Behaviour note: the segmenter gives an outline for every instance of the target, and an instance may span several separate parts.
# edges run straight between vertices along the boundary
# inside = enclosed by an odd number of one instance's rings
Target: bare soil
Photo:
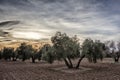
[[[88,61],[84,59],[81,64],[80,69],[76,70],[68,70],[65,66],[63,62],[54,62],[54,64],[49,64],[45,62],[42,62],[32,63],[29,61],[24,62],[18,61],[14,62],[10,61],[8,62],[4,61],[0,61],[0,80],[120,80],[120,64],[118,63],[113,63],[112,59],[104,59],[101,63],[99,60],[99,62],[95,64],[91,63],[88,63]]]

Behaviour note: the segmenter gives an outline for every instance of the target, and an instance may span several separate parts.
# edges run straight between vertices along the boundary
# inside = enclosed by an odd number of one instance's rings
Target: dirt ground
[[[82,61],[81,66],[81,67],[88,68],[90,69],[88,71],[87,69],[83,71],[80,70],[74,73],[75,72],[71,73],[68,73],[60,70],[56,70],[56,68],[64,67],[65,66],[63,62],[56,62],[53,64],[49,64],[45,62],[38,62],[34,64],[29,61],[23,62],[19,61],[13,62],[0,61],[0,80],[120,80],[120,64],[118,63],[113,63],[112,59],[105,59],[101,62],[99,62],[95,64],[91,63],[87,63],[89,62],[85,60]]]

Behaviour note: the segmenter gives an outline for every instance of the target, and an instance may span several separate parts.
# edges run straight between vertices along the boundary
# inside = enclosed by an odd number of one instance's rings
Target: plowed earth
[[[65,67],[64,63],[62,62],[56,62],[52,64],[49,64],[45,62],[40,62],[34,63],[34,64],[29,61],[24,62],[18,61],[14,62],[10,61],[8,62],[4,61],[0,61],[0,80],[120,80],[120,64],[118,63],[113,63],[111,59],[104,59],[104,61],[96,63],[97,64],[90,63],[89,64],[87,60],[83,60],[82,62],[79,70],[70,70],[66,68]]]

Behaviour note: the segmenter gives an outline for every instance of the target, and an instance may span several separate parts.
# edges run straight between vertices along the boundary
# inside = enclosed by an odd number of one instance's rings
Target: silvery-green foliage
[[[67,36],[66,33],[57,32],[51,39],[52,43],[53,43],[53,47],[55,48],[57,59],[60,60],[62,58],[68,58],[66,57],[74,58],[79,56],[80,55],[79,50],[80,50],[80,46],[78,38],[76,36],[72,37]]]
[[[55,59],[55,52],[53,47],[49,44],[45,44],[41,49],[42,55],[42,59],[50,63],[54,63],[53,62]]]

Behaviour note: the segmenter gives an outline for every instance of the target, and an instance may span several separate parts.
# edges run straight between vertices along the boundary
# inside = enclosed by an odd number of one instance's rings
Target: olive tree
[[[92,39],[85,39],[82,45],[81,50],[80,58],[76,67],[77,69],[79,67],[80,63],[82,60],[82,59],[86,57],[89,61],[89,62],[93,62],[96,63],[97,61],[97,59],[101,59],[102,61],[103,57],[103,53],[105,49],[105,44],[101,42],[98,40],[93,41]]]
[[[39,58],[39,54],[36,49],[31,49],[31,53],[32,63],[35,63],[35,60]]]
[[[65,63],[68,68],[74,68],[72,61],[72,59],[74,59],[80,56],[80,46],[78,38],[76,36],[72,37],[67,36],[66,33],[61,34],[63,33],[59,32],[58,32],[51,38],[52,44],[53,42],[53,47],[55,50],[56,59],[61,60],[61,59],[64,60]],[[77,69],[79,67],[78,65]]]
[[[15,57],[13,56],[14,54],[14,48],[4,47],[2,53],[2,57],[6,60],[12,60],[10,59]]]
[[[82,55],[84,55],[87,59],[88,57],[89,62],[93,62],[96,63],[97,61],[97,59],[101,59],[102,61],[103,57],[103,51],[105,50],[105,46],[104,43],[103,43],[98,40],[93,41],[92,39],[85,39],[84,43],[83,41],[82,50]]]
[[[40,47],[37,53],[37,58],[40,62],[42,55],[42,48]]]
[[[55,59],[55,55],[54,48],[49,44],[45,44],[41,49],[42,56],[42,60],[44,60],[51,64],[53,63]]]
[[[25,43],[21,43],[21,45],[17,48],[17,52],[19,57],[23,59],[21,60],[24,61],[27,59],[30,59],[32,53],[33,55],[34,51],[34,48],[33,50],[32,45],[28,45]]]
[[[117,59],[118,57],[117,63],[119,61],[120,55],[120,42],[118,42],[117,46],[118,52],[116,53]]]
[[[120,57],[120,43],[119,42],[109,41],[106,43],[107,51],[114,60],[114,62],[118,62]]]
[[[2,59],[2,50],[0,50],[0,59]]]

